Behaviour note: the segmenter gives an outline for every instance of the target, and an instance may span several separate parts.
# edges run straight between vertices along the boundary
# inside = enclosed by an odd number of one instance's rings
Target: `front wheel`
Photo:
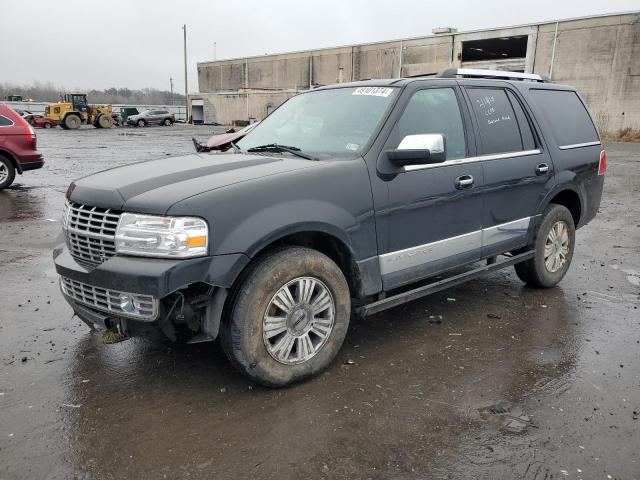
[[[70,114],[65,117],[65,118],[63,123],[67,129],[79,129],[82,123],[82,121],[79,115],[75,114]]]
[[[96,123],[96,127],[99,128],[109,128],[113,125],[113,120],[111,116],[105,114],[101,114],[98,118]]]
[[[144,127],[146,126],[146,122],[142,119],[137,121],[137,126],[140,127]]]
[[[222,325],[221,334],[222,345],[230,361],[243,373],[256,382],[271,387],[281,387],[315,376],[326,368],[338,353],[347,332],[350,315],[350,297],[348,284],[341,270],[330,258],[312,249],[297,247],[291,247],[270,254],[257,261],[233,296],[233,303]]]
[[[573,218],[569,210],[562,205],[550,204],[543,213],[540,226],[535,241],[535,256],[531,259],[514,266],[516,273],[520,279],[529,285],[538,287],[547,288],[557,285],[562,279],[568,270],[573,256],[575,241],[575,226]]]

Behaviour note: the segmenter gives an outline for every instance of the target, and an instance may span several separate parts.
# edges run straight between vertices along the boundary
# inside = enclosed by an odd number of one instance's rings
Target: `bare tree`
[[[178,105],[184,104],[184,95],[174,93],[172,97],[170,92],[149,88],[134,90],[126,88],[116,88],[112,87],[104,90],[80,90],[81,93],[87,93],[89,102],[99,104],[134,104],[157,105],[168,105],[172,103]],[[58,101],[63,92],[77,92],[77,90],[57,86],[50,82],[35,82],[29,86],[23,86],[0,82],[0,101],[5,99],[9,95],[19,95],[35,101],[52,102]]]

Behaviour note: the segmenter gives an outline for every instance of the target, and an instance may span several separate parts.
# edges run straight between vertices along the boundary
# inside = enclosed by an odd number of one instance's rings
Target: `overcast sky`
[[[0,0],[0,82],[30,84],[35,81],[50,81],[61,87],[86,89],[116,87],[169,89],[169,77],[174,77],[176,91],[184,91],[182,24],[187,24],[189,85],[190,92],[197,91],[196,62],[213,60],[215,42],[217,42],[217,58],[221,59],[427,35],[436,26],[451,26],[463,30],[486,28],[639,9],[639,0],[539,0],[535,2],[518,0],[488,0],[476,1],[450,0],[435,2],[424,0],[322,0],[310,2],[303,0],[244,0],[240,1],[172,0]]]

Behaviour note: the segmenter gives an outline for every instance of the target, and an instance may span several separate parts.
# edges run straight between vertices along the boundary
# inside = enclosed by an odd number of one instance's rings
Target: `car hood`
[[[298,158],[264,156],[229,153],[231,154],[195,154],[137,163],[127,166],[109,169],[75,181],[69,188],[68,198],[76,203],[117,210],[162,215],[175,203],[205,192],[252,180],[306,168],[312,168],[322,163]]]

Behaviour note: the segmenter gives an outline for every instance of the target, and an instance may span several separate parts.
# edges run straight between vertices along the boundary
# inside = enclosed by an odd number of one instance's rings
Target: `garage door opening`
[[[192,100],[191,106],[192,124],[200,124],[204,123],[204,100]]]
[[[525,62],[527,51],[528,35],[494,38],[478,40],[471,40],[463,42],[461,60],[464,65],[473,66],[481,68],[491,68],[503,70],[524,71]]]

